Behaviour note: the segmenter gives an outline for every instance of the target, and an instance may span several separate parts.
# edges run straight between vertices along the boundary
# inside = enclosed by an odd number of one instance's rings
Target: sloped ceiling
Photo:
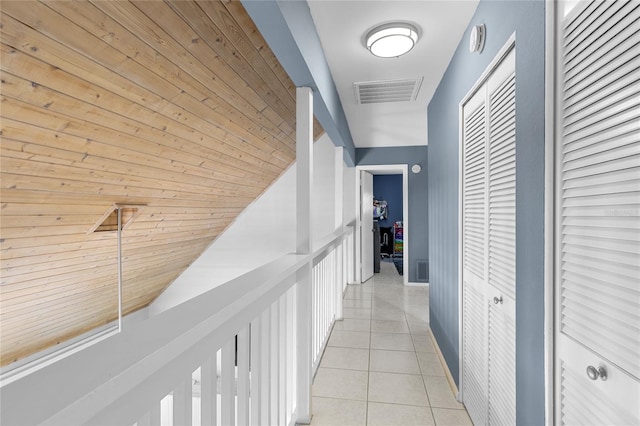
[[[111,1],[45,2],[1,1],[1,201],[0,365],[4,365],[117,319],[117,241],[115,232],[89,232],[115,203],[145,205],[123,233],[123,311],[125,315],[148,305],[256,198],[291,164],[295,155],[295,88],[239,2],[205,1]],[[317,121],[314,130],[316,139],[323,132]]]

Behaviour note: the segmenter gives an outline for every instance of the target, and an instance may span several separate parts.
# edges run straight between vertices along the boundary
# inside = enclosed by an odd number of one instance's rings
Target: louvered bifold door
[[[463,400],[471,418],[476,425],[486,423],[487,401],[487,307],[485,302],[486,266],[486,165],[486,88],[484,85],[463,107],[462,182],[462,220],[463,310],[463,349],[462,390]]]
[[[558,195],[556,238],[557,245],[556,392],[557,421],[563,424],[595,424],[640,425],[640,41],[640,3],[636,1],[579,2],[559,23],[558,82],[562,92],[558,113],[557,191]]]
[[[515,264],[516,260],[515,239],[516,228],[515,223],[516,202],[515,193],[516,166],[515,159],[516,144],[515,65],[515,49],[511,51],[490,76],[487,83],[489,112],[488,155],[488,281],[487,290],[489,311],[488,336],[489,361],[488,368],[488,425],[515,425]]]

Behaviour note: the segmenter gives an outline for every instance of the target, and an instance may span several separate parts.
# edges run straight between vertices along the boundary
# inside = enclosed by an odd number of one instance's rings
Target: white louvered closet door
[[[488,344],[489,348],[488,415],[488,425],[515,425],[515,262],[516,258],[515,237],[515,209],[516,205],[515,190],[515,49],[511,51],[492,74],[487,81],[489,114],[488,206],[488,270],[489,328]]]
[[[478,90],[463,106],[463,174],[462,178],[463,300],[463,353],[462,386],[463,401],[475,424],[515,425],[515,50],[511,49]]]
[[[486,116],[486,86],[482,86],[463,107],[463,163],[462,167],[463,177],[462,199],[463,287],[463,346],[462,387],[463,401],[474,424],[482,424],[486,421],[487,405],[487,388],[488,356],[487,343],[488,313],[486,301],[486,231],[487,225],[486,198],[486,135],[487,131]]]
[[[558,78],[562,92],[559,109],[557,193],[558,197],[557,219],[556,326],[556,419],[559,424],[604,425],[640,425],[640,46],[640,3],[624,1],[579,2],[566,16],[560,11]]]

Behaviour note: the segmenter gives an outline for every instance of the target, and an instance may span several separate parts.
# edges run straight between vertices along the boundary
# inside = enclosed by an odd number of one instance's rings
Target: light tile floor
[[[381,262],[381,272],[362,285],[349,285],[344,298],[344,320],[335,323],[313,384],[312,419],[311,425],[391,425],[396,426],[421,425],[472,425],[464,406],[456,401],[428,335],[428,289],[424,287],[405,287],[393,264],[389,262]]]

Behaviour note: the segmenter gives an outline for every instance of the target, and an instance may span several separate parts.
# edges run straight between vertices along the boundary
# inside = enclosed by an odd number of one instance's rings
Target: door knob
[[[595,381],[599,378],[604,381],[608,380],[607,379],[607,373],[605,368],[601,366],[597,368],[593,366],[589,365],[586,370],[588,378]]]
[[[502,304],[503,302],[503,298],[501,295],[499,298],[496,296],[494,296],[493,300],[494,304]]]

